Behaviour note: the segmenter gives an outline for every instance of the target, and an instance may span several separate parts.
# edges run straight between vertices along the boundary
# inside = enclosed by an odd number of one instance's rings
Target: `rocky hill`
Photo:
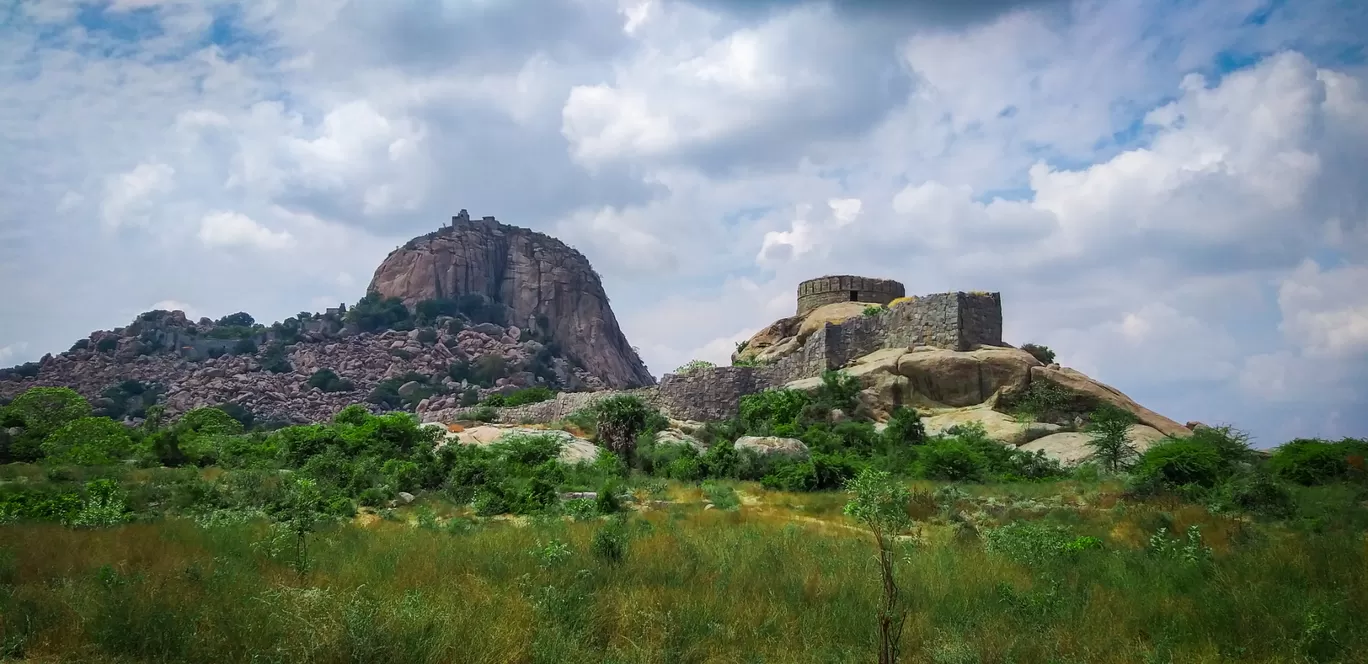
[[[558,391],[584,391],[653,385],[655,381],[619,329],[598,276],[580,253],[545,235],[486,219],[472,222],[464,212],[450,226],[412,241],[389,256],[376,271],[369,293],[351,309],[343,306],[318,314],[304,312],[269,326],[259,325],[247,313],[190,322],[181,311],[147,311],[126,327],[93,333],[64,352],[0,372],[0,402],[34,386],[68,386],[88,397],[102,414],[137,420],[152,403],[163,403],[171,415],[204,405],[234,404],[259,419],[293,422],[323,421],[351,403],[371,403],[375,410],[439,411],[477,403],[491,396],[539,386]]]
[[[476,294],[507,308],[508,323],[532,329],[558,341],[565,356],[578,362],[615,389],[653,385],[655,381],[620,329],[598,275],[583,255],[548,235],[499,223],[492,216],[473,221],[463,209],[450,226],[411,241],[389,255],[376,270],[368,290],[387,298],[398,298],[411,307],[425,300],[447,300]]]

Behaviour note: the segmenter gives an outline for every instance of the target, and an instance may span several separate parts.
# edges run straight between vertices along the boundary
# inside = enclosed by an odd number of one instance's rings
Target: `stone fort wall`
[[[905,287],[897,281],[845,275],[823,277],[800,282],[797,294],[797,315],[802,316],[821,306],[841,302],[856,301],[887,305],[895,299],[905,297]]]
[[[728,366],[698,369],[683,375],[666,374],[658,386],[632,390],[558,394],[554,400],[519,407],[497,409],[502,423],[547,422],[560,419],[601,399],[620,394],[633,394],[675,419],[702,421],[721,420],[736,414],[741,397],[798,380],[820,376],[824,371],[839,369],[852,360],[880,349],[924,345],[963,351],[978,345],[1003,346],[1000,294],[953,292],[910,298],[871,316],[859,316],[816,330],[799,350],[770,365],[747,367]],[[476,409],[471,408],[428,414],[428,419],[460,419]]]

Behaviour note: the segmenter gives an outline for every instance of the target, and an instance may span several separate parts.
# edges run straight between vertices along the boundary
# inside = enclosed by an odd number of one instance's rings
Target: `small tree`
[[[1054,363],[1056,355],[1051,349],[1046,346],[1029,343],[1021,345],[1021,350],[1028,352],[1044,365],[1049,365]]]
[[[294,566],[298,576],[303,577],[310,568],[307,544],[308,535],[315,529],[318,517],[322,507],[322,496],[315,479],[299,478],[290,486],[288,508],[286,515],[286,522],[295,539],[296,551]]]
[[[1102,404],[1092,414],[1087,429],[1090,436],[1088,444],[1095,452],[1095,458],[1112,474],[1125,467],[1138,453],[1127,438],[1129,427],[1138,420],[1133,414],[1109,404]]]
[[[910,526],[911,521],[906,508],[912,496],[906,488],[894,481],[888,472],[866,469],[846,483],[846,490],[855,495],[845,507],[844,513],[862,523],[873,535],[878,549],[883,591],[883,602],[878,615],[880,635],[879,664],[892,664],[897,661],[901,634],[908,613],[901,600],[894,574],[892,542],[896,533]]]

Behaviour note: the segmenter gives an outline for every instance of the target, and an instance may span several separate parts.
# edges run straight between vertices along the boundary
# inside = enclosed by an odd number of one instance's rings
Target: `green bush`
[[[794,435],[800,430],[803,412],[812,402],[808,395],[802,391],[790,389],[770,389],[744,396],[739,403],[739,417],[741,426],[747,434],[756,436],[785,435]]]
[[[47,436],[41,445],[47,461],[51,463],[89,466],[113,464],[125,457],[133,446],[127,427],[110,419],[101,417],[87,417],[70,422]]]
[[[88,401],[74,390],[61,387],[33,387],[20,394],[0,411],[0,423],[8,427],[22,427],[22,431],[8,443],[8,461],[32,462],[40,459],[43,454],[41,444],[49,435],[70,423],[93,415],[93,411]]]
[[[884,440],[891,446],[921,445],[927,441],[924,426],[916,410],[908,407],[898,406],[892,413],[883,434]]]
[[[1236,510],[1278,518],[1290,517],[1295,511],[1295,504],[1291,493],[1287,488],[1268,473],[1261,470],[1247,470],[1228,479],[1220,485],[1212,502],[1215,509],[1222,510]]]
[[[773,462],[770,472],[761,479],[762,486],[769,489],[797,492],[824,491],[838,490],[849,480],[857,476],[866,466],[857,459],[841,454],[827,454],[818,452],[812,454],[808,460],[779,459]]]
[[[440,317],[455,317],[460,313],[458,304],[455,300],[443,298],[420,300],[415,306],[414,312],[416,320],[421,324],[430,324]]]
[[[555,393],[547,387],[541,386],[535,386],[518,390],[505,396],[504,404],[509,407],[514,407],[546,401],[555,398]]]
[[[237,341],[232,348],[232,353],[239,355],[255,355],[258,351],[258,347],[254,340],[248,338],[244,338]]]
[[[95,344],[96,351],[103,353],[109,353],[115,351],[118,346],[119,338],[110,336],[101,339]]]
[[[261,357],[261,364],[262,368],[272,373],[280,374],[292,372],[293,368],[287,357],[287,353],[283,344],[278,342],[274,342],[267,345]]]
[[[987,466],[989,462],[988,458],[979,447],[958,437],[937,438],[918,449],[916,469],[918,475],[925,478],[955,481],[979,481],[985,478]]]
[[[630,534],[626,526],[626,519],[614,518],[609,520],[596,531],[591,542],[591,551],[595,557],[612,564],[619,564],[625,558],[630,538]]]
[[[1046,346],[1031,343],[1027,343],[1022,345],[1020,349],[1027,352],[1044,365],[1049,365],[1054,363],[1056,355],[1053,351]]]
[[[1188,439],[1177,439],[1159,443],[1146,451],[1133,469],[1133,475],[1141,480],[1150,479],[1165,487],[1178,487],[1186,485],[1194,485],[1206,488],[1213,487],[1228,474],[1226,465],[1215,448],[1202,442]]]
[[[686,375],[701,369],[713,368],[717,365],[707,361],[694,359],[676,369],[673,373],[677,375]]]
[[[1357,456],[1361,462],[1368,444],[1351,439],[1335,443],[1319,439],[1296,439],[1277,448],[1269,458],[1268,467],[1275,475],[1284,480],[1307,486],[1325,484],[1345,479],[1355,470],[1349,461],[1351,456]]]
[[[484,406],[474,410],[467,414],[468,418],[475,421],[488,423],[497,422],[499,418],[497,411],[493,408],[488,406]]]
[[[619,395],[597,401],[591,407],[596,419],[595,427],[598,443],[623,458],[631,460],[634,456],[637,436],[648,431],[648,427],[660,418],[660,414],[648,407],[636,396]]]
[[[348,324],[352,324],[364,332],[374,332],[387,329],[399,329],[407,324],[411,328],[412,322],[410,313],[401,299],[393,297],[383,299],[377,292],[370,292],[348,310],[345,317]]]
[[[324,392],[341,392],[354,390],[355,386],[351,381],[340,378],[334,371],[328,368],[321,368],[314,372],[309,378],[306,383],[309,387],[315,387]]]

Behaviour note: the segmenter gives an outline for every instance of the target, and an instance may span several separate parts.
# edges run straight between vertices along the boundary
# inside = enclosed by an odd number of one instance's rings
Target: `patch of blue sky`
[[[725,227],[734,228],[759,220],[776,209],[772,206],[759,206],[738,209],[723,216],[722,222]]]

